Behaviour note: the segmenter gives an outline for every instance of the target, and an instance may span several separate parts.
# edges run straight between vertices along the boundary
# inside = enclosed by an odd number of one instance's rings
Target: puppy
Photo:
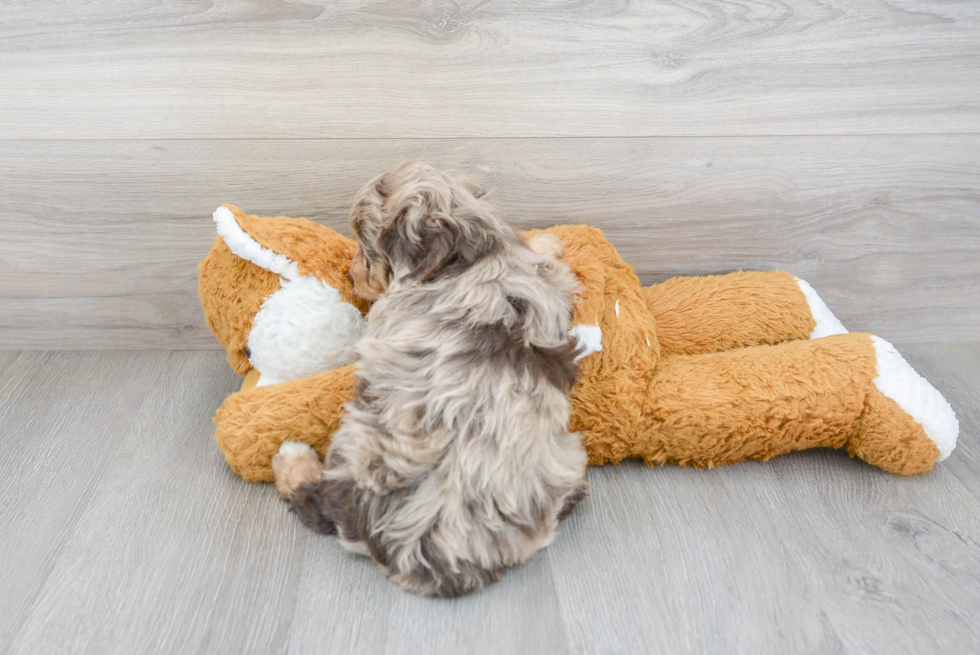
[[[356,389],[322,466],[310,448],[288,441],[272,461],[278,488],[304,523],[323,533],[338,533],[344,547],[368,556],[401,587],[425,595],[453,597],[480,589],[552,542],[556,525],[585,494],[586,453],[577,434],[568,433],[569,392],[575,380],[577,347],[569,336],[573,294],[580,288],[573,273],[552,255],[560,254],[560,241],[544,238],[529,246],[495,212],[476,183],[419,163],[409,163],[373,180],[355,196],[350,223],[359,245],[351,270],[357,294],[376,301],[368,314],[367,333],[359,345]]]

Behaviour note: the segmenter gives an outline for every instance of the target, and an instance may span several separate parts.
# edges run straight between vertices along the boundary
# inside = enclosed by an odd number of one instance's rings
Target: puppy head
[[[367,300],[375,300],[395,279],[425,283],[462,271],[500,246],[502,239],[512,232],[496,215],[478,184],[455,173],[440,171],[420,162],[410,162],[372,180],[356,195],[351,212],[351,228],[359,245],[350,269],[356,293]]]

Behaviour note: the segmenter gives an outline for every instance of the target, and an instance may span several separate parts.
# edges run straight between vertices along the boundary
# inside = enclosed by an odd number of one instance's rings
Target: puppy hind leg
[[[590,483],[584,481],[571,493],[565,497],[563,505],[557,516],[557,521],[562,521],[567,518],[578,504],[588,495],[588,491],[591,487]]]
[[[316,532],[323,534],[337,534],[336,524],[323,513],[323,499],[320,484],[313,482],[305,482],[295,490],[290,501],[290,511],[295,512],[302,523]]]
[[[557,236],[547,233],[539,233],[527,238],[526,243],[531,250],[540,255],[557,259],[561,259],[564,254],[564,244]]]
[[[290,511],[295,512],[303,524],[322,534],[336,534],[336,525],[323,513],[323,499],[321,489],[322,466],[314,450],[308,445],[290,441],[285,441],[271,461],[276,485],[281,497],[290,502]]]

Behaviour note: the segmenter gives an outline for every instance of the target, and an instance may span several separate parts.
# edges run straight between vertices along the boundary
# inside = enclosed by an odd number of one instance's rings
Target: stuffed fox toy
[[[592,464],[615,463],[625,458],[640,458],[650,465],[670,463],[710,468],[815,447],[844,448],[853,456],[893,474],[912,475],[927,471],[953,451],[959,430],[954,412],[940,393],[919,375],[888,342],[867,333],[848,333],[808,284],[786,273],[744,272],[705,277],[677,278],[645,288],[598,228],[563,224],[545,231],[562,240],[565,261],[577,275],[583,287],[575,302],[573,331],[586,351],[571,399],[570,430],[580,433]],[[257,217],[225,204],[213,214],[219,236],[199,269],[200,295],[207,321],[235,371],[246,378],[241,391],[231,395],[216,414],[216,438],[231,468],[247,481],[273,481],[271,461],[284,440],[305,442],[323,456],[354,388],[354,349],[364,330],[367,304],[355,297],[348,271],[357,244],[331,229],[303,219]]]

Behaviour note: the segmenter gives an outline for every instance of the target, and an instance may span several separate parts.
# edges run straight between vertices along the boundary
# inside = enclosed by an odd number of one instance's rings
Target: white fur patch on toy
[[[811,285],[805,281],[794,276],[799,287],[805,296],[816,324],[809,337],[810,340],[832,335],[849,333],[848,331],[831,311]]]
[[[570,334],[576,338],[583,349],[576,359],[576,361],[580,360],[592,353],[602,351],[602,331],[598,324],[593,326],[585,325],[578,325],[570,330]]]
[[[874,380],[875,385],[882,394],[894,401],[904,411],[922,426],[927,435],[936,445],[940,452],[939,462],[949,456],[956,446],[959,429],[958,421],[952,408],[940,392],[912,368],[892,344],[876,336],[872,336],[877,362],[877,376]]]
[[[255,317],[248,338],[249,362],[261,374],[257,386],[266,386],[299,378],[344,366],[353,362],[357,344],[364,334],[367,323],[357,308],[342,299],[339,291],[315,277],[300,275],[297,264],[286,257],[262,246],[240,227],[232,212],[223,206],[214,211],[214,220],[220,235],[235,255],[280,275],[280,289],[266,298]]]
[[[346,365],[354,361],[355,347],[365,332],[365,320],[354,306],[344,301],[337,290],[316,278],[306,276],[292,280],[283,278],[280,289],[266,299],[254,319],[248,342],[251,364],[262,373],[258,386],[304,377]]]

